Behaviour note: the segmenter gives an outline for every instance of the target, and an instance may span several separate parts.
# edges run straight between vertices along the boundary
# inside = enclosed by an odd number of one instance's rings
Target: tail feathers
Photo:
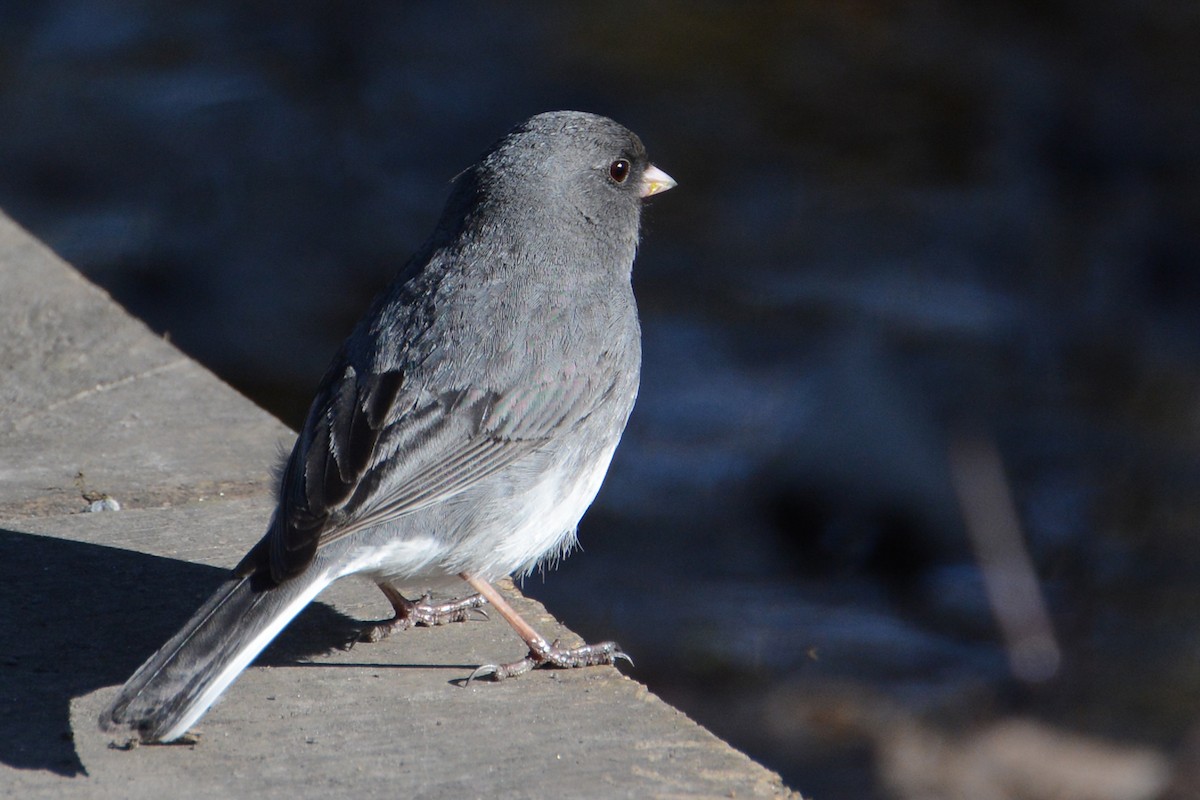
[[[145,741],[171,741],[183,735],[281,630],[331,581],[324,575],[310,571],[276,586],[262,587],[256,576],[229,578],[175,635],[131,676],[111,705],[100,716],[100,727],[107,731],[129,730]]]

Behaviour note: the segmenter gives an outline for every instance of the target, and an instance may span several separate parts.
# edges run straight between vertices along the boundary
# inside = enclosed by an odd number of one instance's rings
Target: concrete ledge
[[[261,533],[271,511],[270,468],[292,438],[288,430],[133,318],[10,220],[0,214],[0,609],[0,795],[28,797],[418,797],[427,798],[795,796],[772,773],[722,742],[613,668],[534,673],[508,683],[461,688],[453,682],[481,662],[520,657],[524,647],[501,620],[408,631],[376,644],[340,649],[358,620],[383,617],[389,610],[373,586],[344,580],[320,596],[202,720],[198,745],[116,749],[94,723],[104,702],[141,661],[170,635]],[[507,587],[522,611],[549,636],[575,639],[541,607]],[[86,513],[86,497],[112,496],[123,510]]]

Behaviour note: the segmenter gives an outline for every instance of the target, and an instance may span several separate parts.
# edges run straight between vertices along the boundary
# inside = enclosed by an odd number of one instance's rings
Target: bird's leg
[[[614,664],[616,660],[623,659],[632,664],[632,659],[620,649],[619,645],[611,641],[571,648],[560,647],[557,639],[552,645],[524,621],[501,594],[490,583],[467,573],[459,573],[461,577],[506,620],[529,647],[529,654],[519,661],[504,665],[490,664],[480,666],[468,677],[467,682],[479,678],[488,677],[495,681],[517,676],[536,668],[546,667],[569,668]]]
[[[473,613],[481,614],[486,619],[486,614],[481,607],[488,601],[479,594],[441,603],[433,603],[428,593],[415,602],[406,598],[395,588],[387,582],[378,582],[378,586],[388,599],[396,613],[392,619],[371,625],[360,632],[359,641],[378,642],[396,630],[405,630],[415,625],[424,626],[435,626],[453,622],[461,622],[470,619]]]

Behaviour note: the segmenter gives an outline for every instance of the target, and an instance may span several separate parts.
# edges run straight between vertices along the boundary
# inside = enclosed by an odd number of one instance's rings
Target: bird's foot
[[[487,613],[481,608],[488,602],[480,594],[474,594],[464,598],[434,604],[429,593],[416,602],[406,599],[390,585],[379,584],[396,611],[394,618],[366,626],[359,634],[359,642],[378,642],[397,630],[405,630],[414,626],[431,627],[450,623],[466,621],[476,616],[487,620]]]
[[[518,676],[536,668],[559,668],[568,669],[601,665],[611,665],[622,659],[633,665],[633,661],[615,642],[609,641],[572,648],[562,648],[558,640],[547,646],[544,641],[533,645],[524,659],[508,664],[486,664],[474,670],[466,681],[467,685],[473,680],[487,678],[495,682]]]

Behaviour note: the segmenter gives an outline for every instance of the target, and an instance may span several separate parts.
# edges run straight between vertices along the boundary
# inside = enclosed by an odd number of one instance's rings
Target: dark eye
[[[609,174],[612,180],[619,184],[623,183],[627,178],[630,172],[631,167],[629,162],[623,159],[619,159],[611,163],[609,170]]]

